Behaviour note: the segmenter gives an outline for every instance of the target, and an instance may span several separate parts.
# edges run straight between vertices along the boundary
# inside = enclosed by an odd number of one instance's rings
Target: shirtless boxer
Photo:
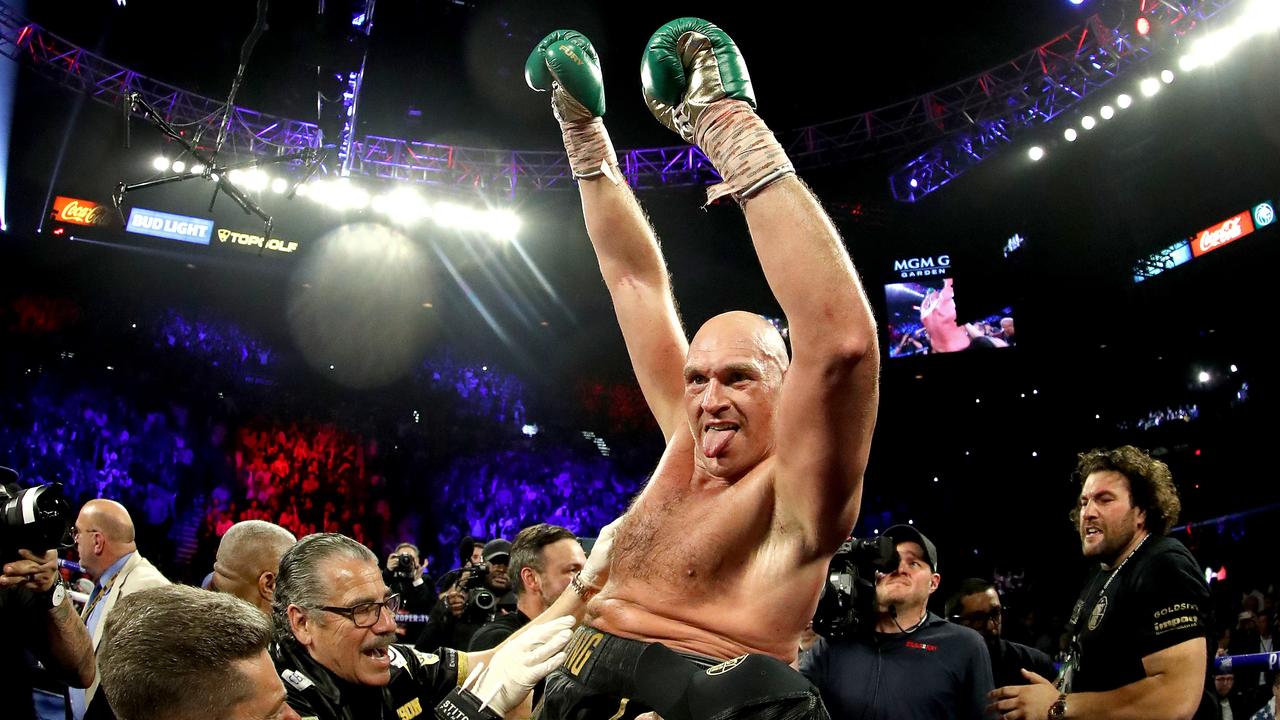
[[[565,666],[550,676],[543,717],[632,717],[644,707],[621,699],[644,694],[631,679],[647,644],[658,643],[704,665],[754,653],[791,663],[823,586],[830,558],[854,525],[877,407],[878,346],[869,304],[837,232],[754,109],[754,96],[743,60],[729,37],[708,22],[687,17],[662,26],[650,41],[641,70],[647,103],[658,119],[704,151],[726,182],[710,189],[712,198],[729,196],[741,203],[761,267],[787,319],[795,358],[773,326],[756,314],[729,311],[708,321],[686,342],[658,241],[621,173],[601,117],[605,108],[599,61],[588,39],[573,31],[556,31],[537,45],[526,66],[526,78],[534,89],[549,90],[579,189],[587,227],[641,388],[668,444],[651,480],[618,526],[608,580],[599,588],[578,579],[573,588],[589,600],[586,628],[578,629]],[[732,283],[706,268],[711,282]]]

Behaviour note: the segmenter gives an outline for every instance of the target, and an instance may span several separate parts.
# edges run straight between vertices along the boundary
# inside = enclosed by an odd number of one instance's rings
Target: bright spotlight
[[[1238,372],[1238,368],[1236,365],[1232,364],[1229,369],[1230,369],[1230,372],[1234,373]]]
[[[190,171],[193,174],[198,175],[202,175],[205,170],[205,166],[200,163],[196,163],[191,166]]]
[[[353,209],[362,210],[368,207],[370,202],[370,195],[365,189],[354,187],[350,189],[348,201],[348,206]]]
[[[306,197],[309,192],[309,187],[307,184],[303,184],[296,187],[295,194],[300,197]]]
[[[1127,94],[1120,94],[1117,98],[1116,103],[1120,109],[1126,109],[1130,107],[1133,101],[1131,96]]]
[[[1144,16],[1140,16],[1135,23],[1135,28],[1139,35],[1145,37],[1150,33],[1151,27],[1150,20]]]
[[[158,171],[164,171],[169,168],[170,164],[167,158],[161,155],[154,158],[152,164],[154,169]]]
[[[172,171],[179,174],[185,172],[186,166],[184,162],[179,160],[177,160],[172,163]]]
[[[1073,142],[1077,139],[1078,135],[1077,131],[1073,128],[1067,128],[1064,132],[1064,139],[1068,142]]]
[[[1157,94],[1160,89],[1160,83],[1158,78],[1154,77],[1150,77],[1141,81],[1140,86],[1140,90],[1144,97],[1151,97]]]
[[[1163,83],[1167,85],[1172,83],[1175,78],[1174,74],[1171,70],[1165,69],[1160,73],[1160,79]]]
[[[1210,374],[1206,371],[1201,371],[1198,375],[1198,379],[1200,383],[1208,383],[1211,378]]]
[[[1095,118],[1089,115],[1085,115],[1081,120],[1081,125],[1084,130],[1091,130],[1095,127],[1097,122]]]
[[[488,213],[487,222],[487,229],[490,235],[499,240],[509,240],[514,238],[518,233],[521,227],[521,221],[511,210],[493,210]]]
[[[234,185],[238,186],[242,186],[245,181],[245,173],[239,169],[231,169],[227,175],[227,179]]]
[[[1115,110],[1109,105],[1105,105],[1101,107],[1099,112],[1102,119],[1104,120],[1108,120],[1113,118],[1115,114]]]
[[[916,178],[912,178],[909,182],[910,187],[914,188],[918,188],[919,182]]]
[[[1190,53],[1181,57],[1178,63],[1179,67],[1184,73],[1193,71],[1199,66],[1200,62],[1198,57]]]
[[[1033,161],[1039,161],[1044,157],[1045,153],[1044,149],[1039,146],[1032,146],[1028,151],[1028,157]]]

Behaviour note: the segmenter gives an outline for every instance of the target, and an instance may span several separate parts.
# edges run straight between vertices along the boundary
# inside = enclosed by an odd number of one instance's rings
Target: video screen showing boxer
[[[1017,345],[1016,331],[1012,308],[961,322],[958,317],[954,278],[947,277],[921,282],[890,283],[885,286],[889,340],[887,347],[890,358],[971,350],[1007,348]]]

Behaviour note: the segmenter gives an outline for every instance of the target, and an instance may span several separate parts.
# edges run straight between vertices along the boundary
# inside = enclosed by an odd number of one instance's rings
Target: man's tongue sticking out
[[[704,455],[709,458],[714,458],[722,454],[728,444],[736,434],[737,426],[727,426],[722,428],[709,427],[704,432],[702,444]]]

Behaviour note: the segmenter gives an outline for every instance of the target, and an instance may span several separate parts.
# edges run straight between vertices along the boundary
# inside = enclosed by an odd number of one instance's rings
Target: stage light
[[[1132,104],[1133,101],[1130,95],[1121,93],[1117,98],[1116,103],[1121,110],[1129,108]]]
[[[1144,16],[1140,16],[1135,23],[1135,28],[1139,35],[1145,37],[1149,35],[1151,28],[1150,20]]]
[[[271,183],[271,190],[277,194],[283,194],[288,188],[288,182],[283,178],[274,178]]]
[[[1084,130],[1092,130],[1096,125],[1096,119],[1089,115],[1085,115],[1081,120],[1081,125]]]
[[[306,197],[309,192],[309,187],[307,184],[303,184],[296,187],[295,194],[300,197]]]
[[[348,203],[349,207],[358,210],[362,210],[369,206],[370,196],[368,192],[361,188],[353,187],[350,192]]]
[[[200,163],[195,163],[190,167],[190,172],[195,175],[202,175],[205,171],[205,166]]]
[[[1232,364],[1229,369],[1231,373],[1235,373],[1239,371],[1236,365]]]
[[[1067,0],[1074,6],[1078,6],[1083,4],[1084,0]]]
[[[1211,375],[1206,371],[1201,371],[1198,375],[1198,379],[1200,383],[1207,383],[1211,380]]]
[[[1199,65],[1199,60],[1195,55],[1188,54],[1181,57],[1178,62],[1179,67],[1184,73],[1194,71]]]
[[[1038,452],[1034,451],[1032,451],[1031,455],[1033,458],[1038,457]]]
[[[1167,69],[1162,71],[1160,75],[1160,79],[1163,83],[1167,85],[1172,83],[1175,78],[1174,73],[1170,70]]]
[[[1028,151],[1028,156],[1033,162],[1037,162],[1043,158],[1045,154],[1045,152],[1043,148],[1039,146],[1032,146]]]
[[[909,182],[910,187],[915,188],[917,188],[919,184],[918,180],[916,178],[912,178]]]
[[[1073,128],[1067,128],[1064,132],[1064,137],[1067,142],[1073,142],[1077,139],[1078,135],[1077,131]]]
[[[1105,105],[1100,108],[1099,113],[1103,120],[1109,120],[1113,118],[1115,114],[1115,110],[1109,105]]]
[[[184,162],[179,160],[175,160],[172,165],[172,172],[181,174],[185,172],[186,166]]]
[[[255,168],[246,172],[244,181],[246,189],[253,191],[260,192],[264,190],[268,187],[270,180],[266,173],[259,168]]]
[[[514,238],[519,232],[521,225],[521,221],[511,210],[493,210],[488,212],[487,229],[490,235],[499,240],[509,240]]]
[[[1151,97],[1157,94],[1160,89],[1160,83],[1158,78],[1154,77],[1150,77],[1141,81],[1140,86],[1141,93],[1146,97]]]
[[[153,159],[152,166],[158,171],[164,171],[168,169],[170,165],[170,163],[166,157],[162,156],[158,156]]]
[[[227,174],[227,178],[233,185],[242,186],[245,181],[245,173],[239,169],[233,169]]]

